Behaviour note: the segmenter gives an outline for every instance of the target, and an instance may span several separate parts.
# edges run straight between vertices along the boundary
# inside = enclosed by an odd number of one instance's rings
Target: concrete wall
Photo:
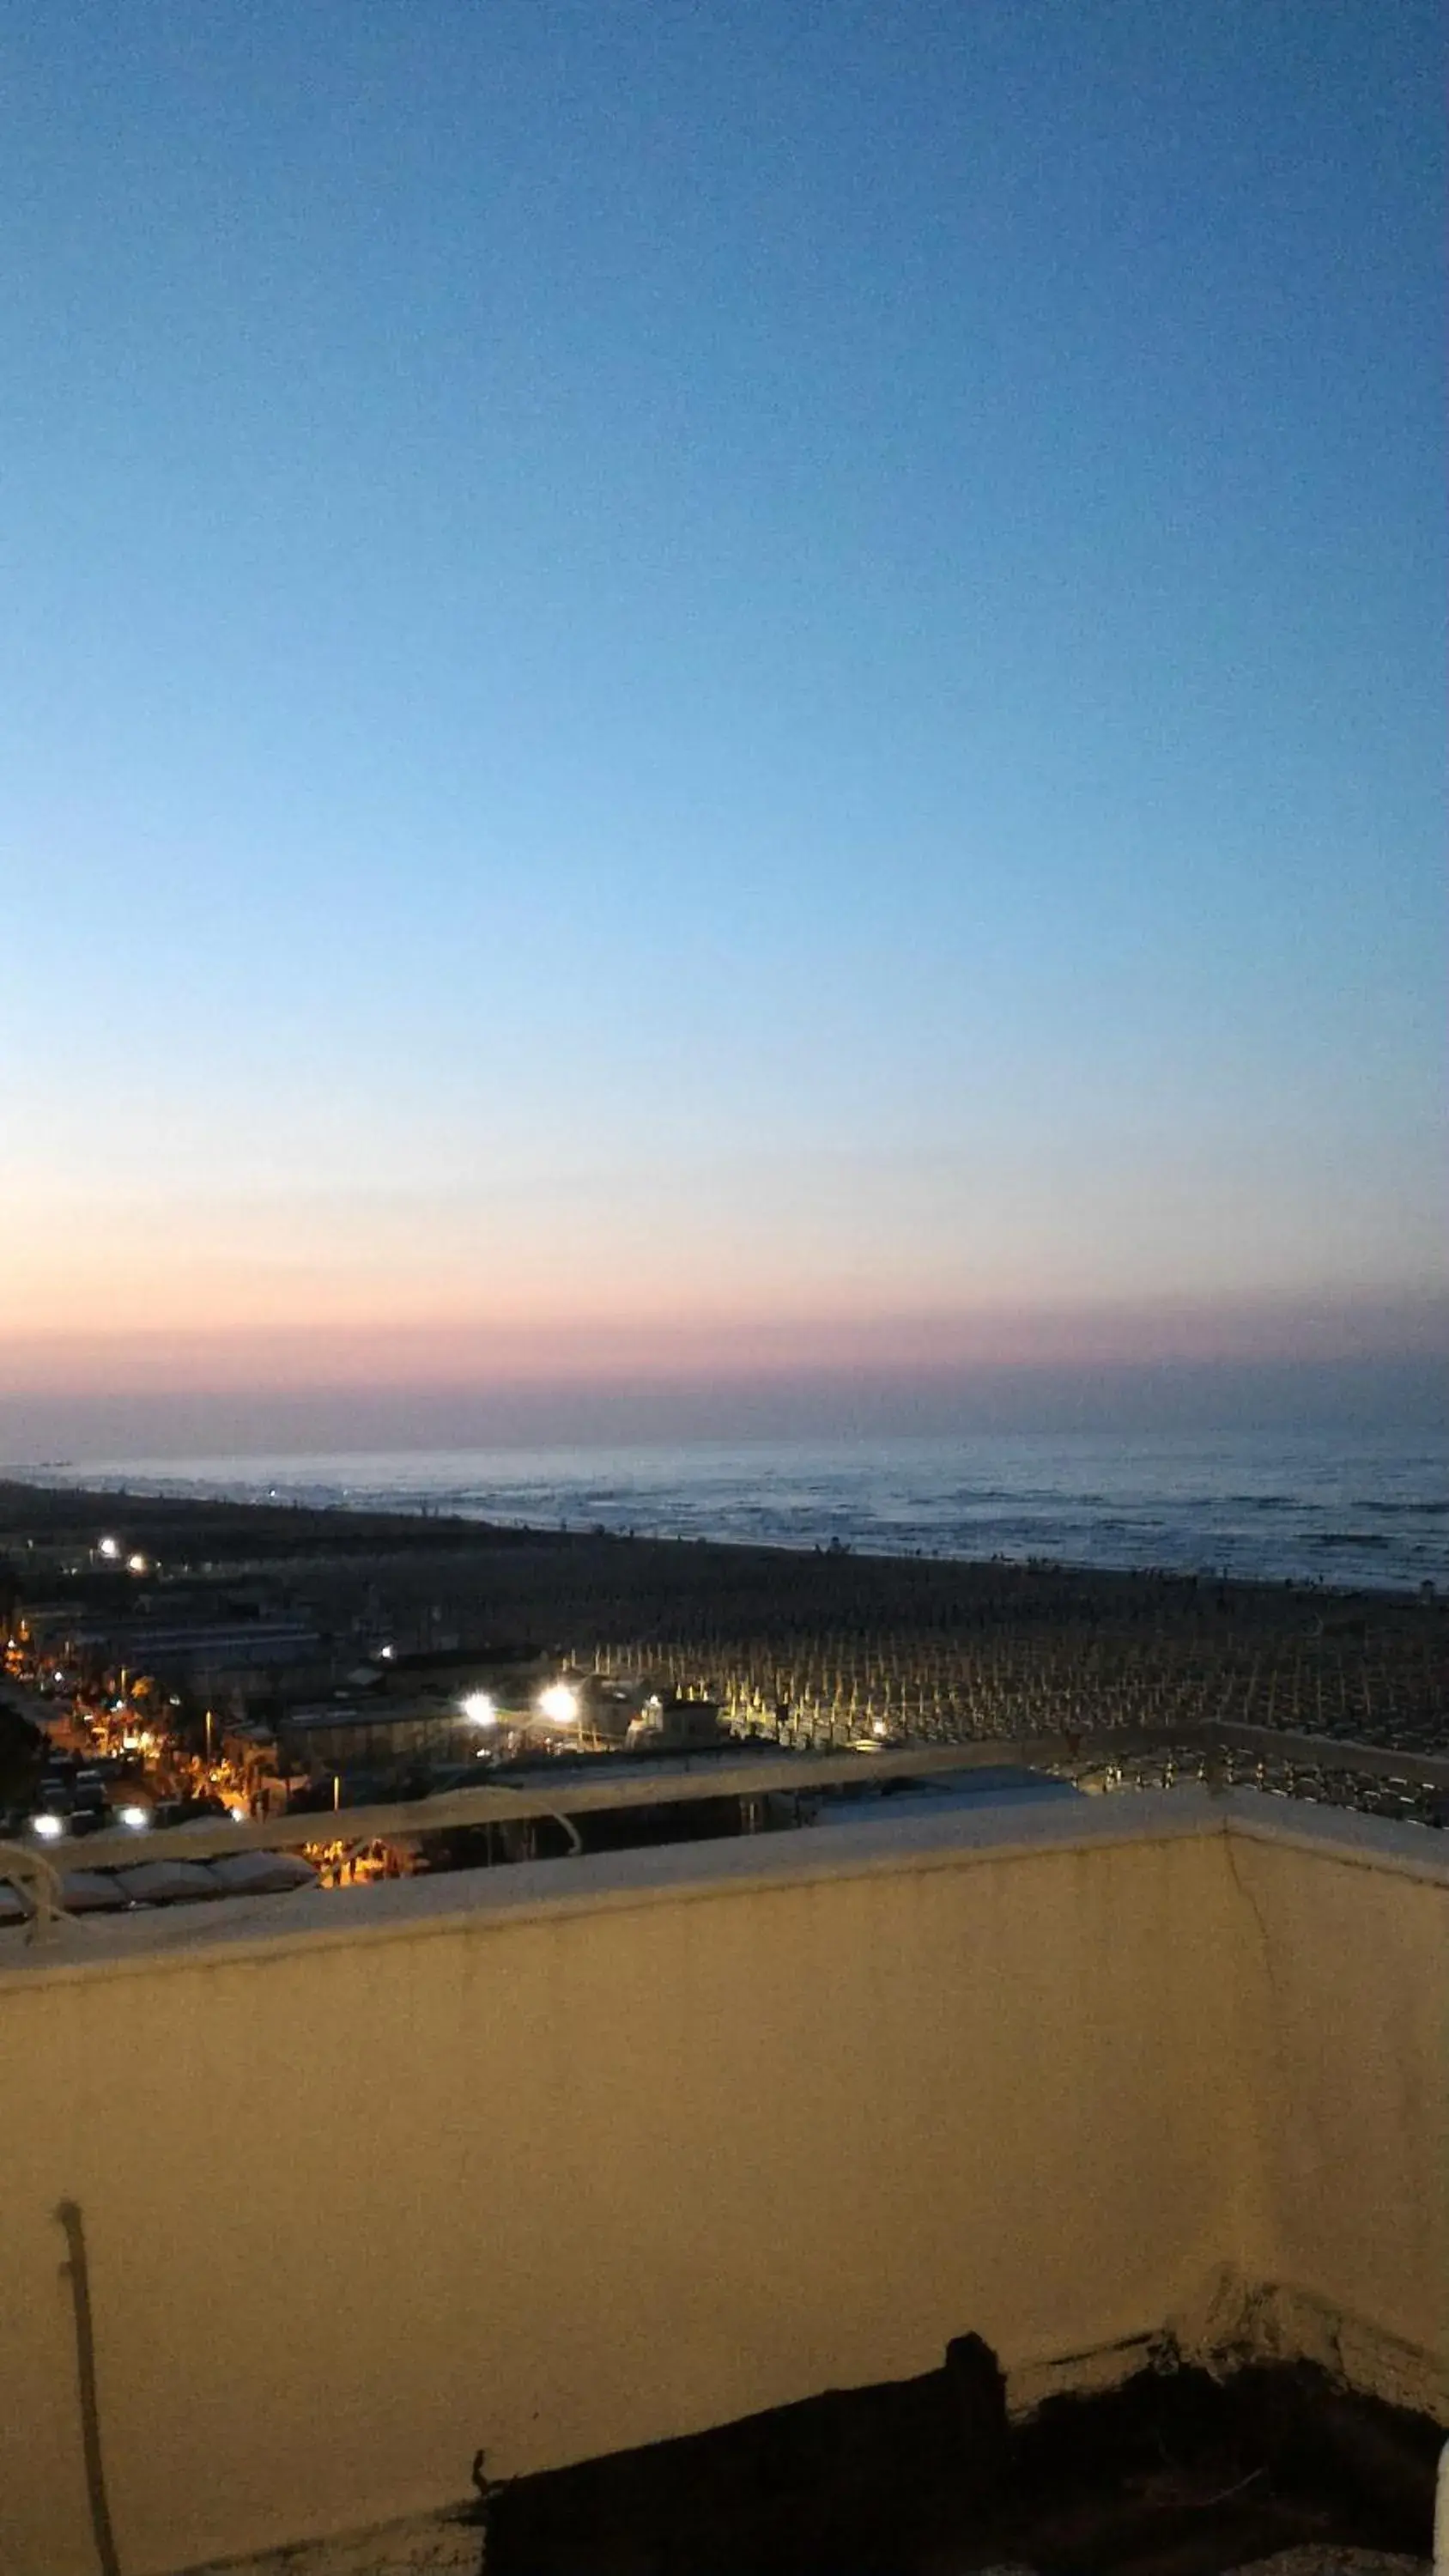
[[[1449,2423],[1449,1870],[1421,1837],[1336,1818],[1295,1834],[1290,1815],[1254,1823],[1248,1802],[1224,1849],[1250,1932],[1241,2008],[1256,2063],[1255,2161],[1245,2202],[1248,2223],[1239,2258],[1247,2282],[1279,2294],[1259,2332],[1343,2368],[1354,2381],[1394,2401],[1431,2409]]]
[[[1439,2335],[1427,2270],[1443,2240],[1446,1877],[1223,1832],[1223,1812],[1189,1796],[633,1854],[208,1912],[205,1920],[94,1927],[76,1964],[0,1968],[0,2572],[93,2576],[60,2202],[81,2204],[90,2253],[105,2464],[123,2576],[161,2576],[204,2560],[420,2512],[466,2494],[475,2449],[503,2476],[699,2428],[822,2389],[932,2368],[949,2336],[974,2327],[999,2349],[1022,2395],[1058,2364],[1198,2314],[1225,2268],[1331,2304],[1418,2347]]]

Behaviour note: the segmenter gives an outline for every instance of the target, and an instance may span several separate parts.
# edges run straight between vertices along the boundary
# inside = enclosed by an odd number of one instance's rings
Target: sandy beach
[[[1215,1718],[1428,1753],[1449,1747],[1449,1606],[1415,1597],[1029,1565],[921,1560],[496,1527],[467,1520],[53,1490],[0,1483],[0,1550],[13,1600],[93,1597],[98,1580],[92,1555],[99,1533],[117,1525],[151,1568],[143,1590],[170,1610],[200,1609],[228,1590],[269,1608],[304,1609],[331,1638],[402,1648],[529,1641],[608,1672],[645,1671],[681,1691],[708,1694],[764,1724],[783,1708],[806,1740],[841,1741],[875,1723],[925,1742],[1143,1724],[1184,1728]]]

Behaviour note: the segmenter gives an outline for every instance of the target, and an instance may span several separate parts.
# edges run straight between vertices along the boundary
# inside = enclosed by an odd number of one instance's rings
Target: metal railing
[[[739,1750],[672,1758],[652,1770],[602,1757],[587,1768],[563,1770],[557,1782],[489,1783],[411,1800],[286,1813],[262,1820],[197,1822],[143,1834],[124,1827],[79,1838],[65,1858],[72,1869],[123,1870],[151,1861],[198,1862],[254,1851],[294,1851],[310,1845],[404,1839],[479,1826],[546,1820],[561,1824],[575,1854],[584,1848],[571,1820],[591,1814],[726,1799],[751,1799],[1013,1766],[1037,1768],[1068,1779],[1137,1760],[1201,1756],[1208,1785],[1224,1785],[1233,1754],[1303,1770],[1346,1771],[1449,1794],[1449,1757],[1223,1721],[1189,1728],[1075,1730],[923,1748],[896,1745],[827,1754],[754,1751],[743,1738]],[[65,1911],[61,1854],[30,1843],[0,1843],[0,1877],[14,1885],[37,1933]]]

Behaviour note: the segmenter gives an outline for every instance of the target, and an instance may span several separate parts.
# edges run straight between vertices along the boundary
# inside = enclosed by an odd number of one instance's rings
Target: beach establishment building
[[[413,1697],[457,1698],[479,1687],[491,1688],[502,1704],[523,1705],[541,1678],[553,1670],[558,1659],[534,1644],[510,1642],[412,1650],[383,1646],[351,1678],[371,1691]]]
[[[482,2566],[474,2471],[506,2482],[697,2434],[822,2393],[911,2380],[975,2335],[998,2357],[1012,2414],[1128,2379],[1165,2347],[1226,2373],[1263,2356],[1329,2363],[1339,2385],[1449,2424],[1449,1858],[1432,1832],[1238,1790],[1063,1797],[871,1799],[828,1829],[634,1849],[331,1892],[318,1889],[63,1925],[48,1941],[0,1931],[0,2048],[6,2180],[0,2214],[0,2568],[33,2576],[165,2576],[223,2565],[259,2576]]]
[[[315,1777],[323,1773],[386,1772],[419,1763],[449,1765],[477,1755],[479,1736],[454,1701],[380,1696],[375,1700],[323,1702],[292,1709],[280,1720],[277,1731],[280,1750],[295,1768]]]
[[[540,1688],[556,1668],[556,1659],[532,1646],[485,1646],[472,1649],[378,1655],[348,1674],[346,1686],[328,1697],[291,1707],[278,1724],[280,1748],[291,1762],[314,1775],[363,1771],[384,1774],[420,1764],[435,1766],[471,1762],[495,1740],[470,1712],[484,1706],[500,1721],[528,1716]]]
[[[304,1615],[258,1612],[198,1616],[164,1611],[112,1616],[73,1605],[64,1613],[28,1614],[28,1624],[38,1643],[45,1639],[93,1676],[109,1673],[153,1676],[174,1686],[247,1693],[293,1685],[309,1676],[319,1681],[331,1673],[331,1653],[312,1620]]]

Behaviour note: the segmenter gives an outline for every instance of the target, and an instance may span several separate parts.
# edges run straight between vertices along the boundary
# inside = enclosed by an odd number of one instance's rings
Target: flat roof
[[[814,1822],[835,1830],[862,1820],[861,1809],[874,1819],[885,1809],[893,1823],[916,1813],[940,1813],[948,1809],[975,1809],[996,1804],[1077,1800],[1086,1794],[1069,1780],[1021,1765],[1001,1764],[944,1772],[843,1785],[820,1792]]]

